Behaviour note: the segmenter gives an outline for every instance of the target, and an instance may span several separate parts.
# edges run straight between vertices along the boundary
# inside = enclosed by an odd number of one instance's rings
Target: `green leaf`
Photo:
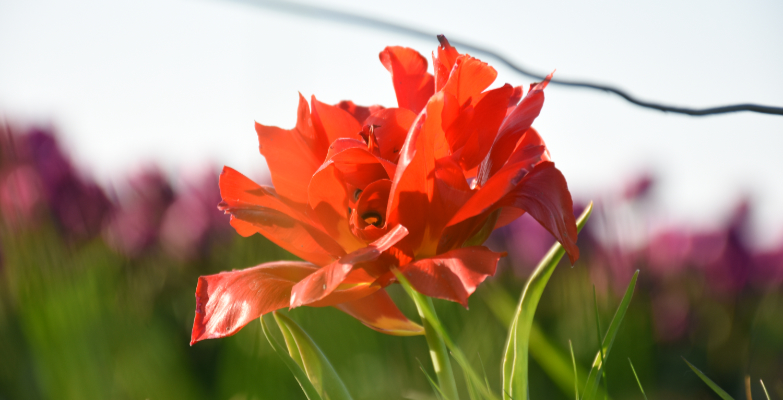
[[[637,374],[633,365],[629,357],[628,359],[629,363],[635,378],[642,394],[644,399],[647,400],[647,398]]]
[[[603,347],[602,343],[600,342],[601,334],[600,320],[599,315],[599,311],[597,303],[597,297],[596,292],[595,285],[593,285],[593,291],[594,303],[596,326],[596,330],[597,334],[596,339],[598,342],[599,352],[601,359],[602,364],[606,362],[606,358],[604,354]],[[604,382],[604,387],[608,394],[608,382],[605,371],[602,368],[602,375]]]
[[[278,341],[271,334],[262,316],[259,320],[260,320],[263,332],[268,341],[275,351],[281,358],[285,364],[293,374],[306,396],[308,400],[321,400],[321,397],[302,369],[286,351]]]
[[[595,358],[587,380],[582,399],[587,400],[595,398],[604,369],[605,363],[601,360],[607,360],[616,335],[632,298],[639,272],[638,269],[633,276],[603,339],[601,347]]]
[[[569,340],[569,345],[573,367],[574,377],[574,382],[575,400],[579,400],[578,376],[574,352],[571,340]]]
[[[430,384],[438,400],[442,400],[444,399],[444,395],[440,387],[434,380],[427,372],[420,360],[417,357],[417,362],[419,363],[421,371],[422,371]]]
[[[539,264],[531,275],[523,291],[511,325],[506,343],[502,367],[503,377],[502,388],[506,398],[512,398],[516,400],[527,400],[529,396],[528,373],[529,341],[534,314],[547,283],[558,263],[565,253],[564,247],[556,242]],[[591,202],[576,222],[579,231],[584,226],[592,211],[593,206]]]
[[[762,387],[764,392],[767,399],[768,400],[770,400],[770,397],[765,386],[763,382],[764,381],[760,379],[760,383]]]
[[[442,340],[460,367],[461,367],[476,389],[485,399],[492,400],[498,399],[488,388],[483,385],[481,380],[477,374],[473,370],[464,354],[454,343],[443,327],[434,310],[431,300],[427,297],[417,292],[410,284],[405,276],[395,269],[392,269],[398,281],[406,292],[413,300],[417,307],[421,315],[425,317],[432,328]],[[430,328],[428,326],[425,330]]]
[[[326,400],[348,400],[352,399],[347,389],[326,357],[318,347],[302,328],[286,315],[276,312],[272,313],[286,340],[290,356],[294,361],[299,360],[307,376],[320,395]]]
[[[694,366],[683,357],[683,359],[686,363],[694,372],[698,376],[720,397],[724,400],[734,400],[729,394],[722,389],[710,379],[701,371]]]
[[[572,370],[575,360],[568,358],[568,353],[561,350],[549,340],[535,321],[530,328],[529,347],[530,356],[539,364],[542,369],[560,389],[564,395],[570,396],[578,385],[578,380],[574,378],[580,376],[586,377],[588,370],[576,364],[578,373],[574,374]],[[478,292],[496,318],[507,328],[511,326],[517,304],[515,299],[501,286],[487,281],[487,288]],[[599,395],[604,396],[603,388],[599,388]]]

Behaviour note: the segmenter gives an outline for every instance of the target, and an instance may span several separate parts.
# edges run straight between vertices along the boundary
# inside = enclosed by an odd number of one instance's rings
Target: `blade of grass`
[[[506,342],[502,366],[502,390],[508,396],[518,400],[527,400],[529,396],[528,367],[530,334],[534,316],[537,306],[550,277],[561,259],[565,253],[564,249],[559,243],[555,244],[540,262],[529,278],[520,298]],[[584,226],[592,211],[593,206],[591,202],[576,222],[579,231]]]
[[[764,392],[767,399],[767,400],[771,400],[766,388],[763,382],[764,381],[760,379],[760,382]]]
[[[635,378],[642,394],[644,399],[647,400],[647,398],[637,374],[633,365],[629,357],[628,360],[629,363]]]
[[[637,269],[632,278],[604,337],[599,351],[594,360],[592,367],[588,376],[584,391],[583,390],[582,400],[589,400],[594,399],[600,385],[600,380],[605,364],[604,360],[608,357],[615,338],[633,295],[639,272]]]
[[[576,380],[572,371],[573,361],[569,359],[567,351],[562,351],[549,340],[535,321],[531,326],[529,341],[529,349],[530,355],[562,392],[566,396],[573,394],[574,386],[584,386]],[[501,286],[487,281],[488,288],[478,292],[481,297],[495,316],[505,327],[510,328],[513,319],[517,301]],[[587,376],[587,369],[577,365],[578,376]],[[603,389],[599,387],[598,394],[604,396]]]
[[[575,400],[579,400],[578,376],[574,352],[572,344],[572,342],[569,338],[569,345],[573,367],[574,377],[574,384]]]
[[[440,387],[427,372],[420,360],[418,358],[416,359],[420,366],[421,371],[422,371],[430,384],[438,400],[442,400],[444,399],[444,395]]]
[[[473,382],[468,375],[468,372],[463,369],[462,369],[467,389],[469,398],[471,400],[481,400],[476,388]]]
[[[343,382],[338,375],[327,358],[316,344],[302,328],[287,316],[278,312],[273,312],[273,316],[284,335],[286,330],[295,343],[295,346],[289,346],[289,351],[296,351],[301,359],[304,371],[309,379],[322,397],[325,397],[331,400],[352,400],[351,396]]]
[[[601,331],[600,322],[599,311],[597,303],[597,298],[595,285],[593,285],[593,291],[594,305],[595,315],[597,334],[596,339],[598,343],[599,351],[601,358],[602,364],[606,362],[606,360],[603,349],[603,346],[601,342]],[[602,374],[604,385],[605,392],[608,394],[608,384],[605,371],[602,370]]]
[[[478,358],[481,366],[484,378],[484,382],[488,391],[491,391],[490,385],[488,379],[484,365],[480,355],[480,353],[477,353]]]
[[[278,341],[271,334],[267,325],[262,316],[259,320],[261,324],[263,333],[272,347],[292,373],[305,394],[308,400],[321,400],[321,397],[303,370],[288,353]]]
[[[482,384],[481,380],[472,368],[464,354],[454,343],[439,321],[432,305],[431,300],[427,301],[429,298],[415,291],[405,277],[398,270],[394,269],[393,271],[398,281],[406,292],[413,300],[417,307],[421,312],[430,322],[432,329],[437,333],[451,353],[454,358],[463,369],[484,398],[490,400],[497,400],[497,397],[487,388]]]
[[[724,400],[734,400],[729,394],[722,389],[710,379],[701,371],[694,366],[683,357],[683,359],[688,366],[693,370],[695,374],[701,378],[716,394]]]

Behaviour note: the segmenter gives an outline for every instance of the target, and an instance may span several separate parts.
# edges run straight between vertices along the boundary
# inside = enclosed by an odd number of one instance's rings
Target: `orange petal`
[[[302,213],[291,207],[278,196],[273,188],[260,186],[238,172],[228,167],[224,167],[219,180],[222,201],[219,207],[231,216],[231,224],[242,236],[249,236],[255,233],[260,233],[276,244],[301,258],[319,265],[327,265],[336,258],[345,254],[344,250],[320,228],[318,224]]]
[[[536,166],[511,193],[498,203],[499,206],[519,208],[526,211],[554,236],[561,243],[568,254],[572,265],[579,257],[579,250],[576,244],[577,238],[577,231],[576,222],[573,211],[573,202],[564,177],[552,162],[546,161]]]
[[[529,92],[509,115],[505,119],[498,133],[489,155],[483,162],[480,168],[478,176],[480,186],[504,166],[519,139],[531,126],[536,117],[540,114],[544,100],[544,95],[543,91],[553,74],[549,74],[544,82],[533,86]]]
[[[456,151],[455,145],[461,149],[459,156],[459,162],[464,170],[470,170],[478,166],[490,151],[502,122],[505,118],[508,100],[514,89],[509,85],[486,92],[474,107],[469,120],[464,122],[458,119],[448,130],[452,133],[452,137],[461,138],[460,142],[455,141],[451,150]]]
[[[294,308],[321,300],[334,291],[359,264],[376,260],[386,251],[408,234],[406,227],[398,225],[381,238],[366,247],[357,250],[322,268],[295,285],[292,290],[290,307]]]
[[[409,320],[396,306],[385,290],[380,290],[370,295],[351,302],[345,302],[334,306],[357,319],[367,326],[382,333],[398,336],[411,336],[424,334],[424,329],[419,325]]]
[[[435,160],[448,156],[450,151],[441,124],[441,117],[443,106],[443,93],[437,93],[430,100],[425,111],[418,116],[409,133],[400,155],[390,194],[387,221],[391,225],[401,224],[409,228],[411,234],[398,246],[402,249],[417,254],[423,240],[431,216],[430,203],[435,191]]]
[[[367,186],[361,193],[354,209],[351,215],[350,223],[353,234],[358,238],[367,243],[377,240],[387,232],[389,227],[386,220],[389,192],[391,187],[391,180],[384,179],[376,181]],[[369,221],[372,217],[376,221]]]
[[[260,152],[265,158],[269,168],[273,184],[280,195],[294,202],[301,204],[307,204],[307,187],[311,176],[323,163],[329,143],[326,137],[319,136],[313,128],[308,105],[305,99],[300,95],[297,123],[295,128],[288,130],[256,123],[255,127],[258,135]]]
[[[364,246],[364,242],[355,237],[351,231],[349,224],[350,203],[349,199],[353,199],[355,189],[345,183],[344,175],[332,162],[319,169],[312,178],[309,188],[309,198],[310,204],[321,225],[330,236],[348,253]]]
[[[340,138],[347,138],[361,140],[359,133],[363,126],[350,114],[339,107],[328,105],[317,100],[313,94],[311,99],[312,109],[312,120],[314,129],[320,137],[325,137],[329,144]]]
[[[367,107],[363,106],[359,106],[355,104],[351,101],[342,101],[335,105],[335,106],[347,112],[353,116],[361,126],[365,124],[364,121],[372,114],[385,108],[379,105],[375,105]]]
[[[443,91],[456,97],[459,105],[464,105],[468,99],[480,93],[491,85],[497,77],[497,71],[486,63],[479,60],[468,55],[462,55],[457,58],[448,80],[444,86]]]
[[[365,125],[374,126],[373,133],[376,142],[379,148],[379,156],[394,163],[396,163],[408,132],[416,116],[412,111],[402,108],[391,108],[377,111],[366,119]]]
[[[414,49],[396,46],[386,47],[378,56],[384,66],[391,74],[399,107],[408,109],[417,114],[423,109],[434,92],[434,77],[427,72],[427,60]]]
[[[461,54],[453,47],[452,47],[444,35],[438,35],[438,39],[441,45],[437,48],[437,58],[433,53],[433,63],[435,75],[436,91],[440,91],[445,86],[457,58]]]
[[[292,285],[317,270],[317,266],[304,262],[282,261],[262,264],[252,268],[199,277],[196,293],[197,306],[191,339],[191,345],[201,340],[230,336],[239,331],[244,325],[266,313],[288,306]]]
[[[468,308],[468,298],[475,290],[479,284],[489,276],[494,275],[499,260],[502,254],[491,251],[482,245],[457,249],[432,257],[418,260],[399,268],[400,272],[407,278],[413,288],[424,295],[457,302]]]

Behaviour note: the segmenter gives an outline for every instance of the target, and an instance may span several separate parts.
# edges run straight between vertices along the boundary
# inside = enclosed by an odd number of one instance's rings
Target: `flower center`
[[[360,217],[367,223],[373,225],[377,227],[382,227],[383,225],[383,220],[381,216],[381,215],[376,212],[368,212],[364,214]]]

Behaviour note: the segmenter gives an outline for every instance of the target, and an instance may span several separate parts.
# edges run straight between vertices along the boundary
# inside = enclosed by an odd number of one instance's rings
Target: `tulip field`
[[[704,229],[681,223],[653,232],[646,229],[658,181],[650,174],[619,183],[596,199],[575,197],[546,144],[548,132],[534,128],[554,73],[534,84],[499,84],[493,65],[461,51],[440,34],[431,58],[405,46],[387,46],[374,55],[389,74],[398,104],[360,105],[348,100],[333,104],[299,95],[295,126],[276,127],[259,120],[247,134],[255,138],[270,174],[267,182],[255,182],[253,172],[212,165],[199,175],[173,176],[150,164],[108,187],[76,167],[54,128],[3,120],[0,134],[0,399],[439,399],[444,400],[515,399],[782,399],[783,391],[783,243],[760,250],[747,232],[753,204],[740,201],[729,216]]]

